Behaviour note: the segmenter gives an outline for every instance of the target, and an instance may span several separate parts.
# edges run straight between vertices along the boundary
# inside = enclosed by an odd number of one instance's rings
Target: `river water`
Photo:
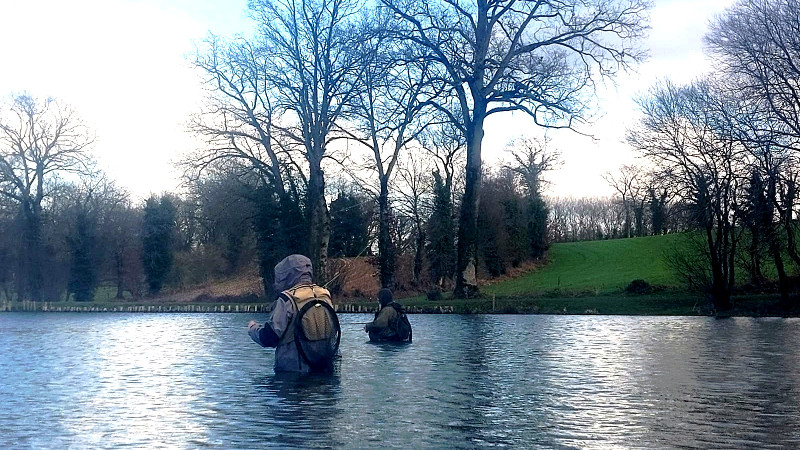
[[[371,318],[365,314],[342,315],[342,360],[334,376],[278,377],[272,371],[273,353],[251,342],[244,329],[251,316],[243,314],[0,313],[0,448],[217,448],[294,447],[375,448],[386,446],[409,448],[469,448],[490,446],[558,448],[731,448],[800,448],[800,319],[727,319],[663,317],[460,315],[411,315],[415,342],[405,346],[368,344],[362,323]]]

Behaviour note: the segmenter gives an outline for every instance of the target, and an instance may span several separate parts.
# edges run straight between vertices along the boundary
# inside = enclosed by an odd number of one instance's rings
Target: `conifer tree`
[[[440,285],[447,279],[451,279],[454,275],[456,259],[456,250],[454,242],[455,232],[455,224],[453,218],[453,209],[451,193],[438,171],[433,172],[434,180],[434,199],[433,210],[428,223],[428,242],[427,251],[431,278],[435,283]]]
[[[92,213],[84,206],[79,206],[77,213],[74,232],[68,238],[68,242],[71,253],[71,259],[69,285],[69,291],[74,294],[75,301],[92,301],[96,290],[98,265],[97,250],[97,223]]]
[[[173,260],[172,255],[173,238],[175,229],[176,209],[169,198],[164,196],[159,200],[154,195],[147,200],[144,210],[144,215],[142,237],[142,262],[149,293],[154,295],[160,292],[171,269]]]
[[[354,195],[340,192],[337,198],[331,202],[330,208],[331,218],[331,236],[329,250],[330,255],[334,257],[354,257],[362,254],[369,241],[368,225],[365,212],[358,197]]]
[[[541,195],[537,194],[529,197],[528,203],[528,222],[527,224],[530,249],[530,256],[534,259],[540,259],[544,257],[546,251],[549,246],[547,226],[549,211],[547,206]]]

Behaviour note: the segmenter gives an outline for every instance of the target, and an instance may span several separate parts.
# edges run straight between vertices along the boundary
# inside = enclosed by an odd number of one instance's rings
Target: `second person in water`
[[[365,325],[365,330],[369,335],[370,341],[375,342],[412,342],[412,332],[410,323],[402,306],[393,300],[393,295],[390,289],[384,288],[379,291],[378,296],[380,307],[376,313],[373,321]]]

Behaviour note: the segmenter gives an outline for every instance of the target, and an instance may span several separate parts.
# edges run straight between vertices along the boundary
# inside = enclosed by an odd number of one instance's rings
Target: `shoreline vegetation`
[[[668,235],[609,240],[572,242],[552,244],[546,262],[522,267],[481,286],[481,297],[470,299],[456,299],[444,292],[431,300],[422,292],[396,291],[397,297],[410,313],[608,315],[658,316],[670,315],[730,317],[734,316],[769,317],[800,316],[800,311],[783,309],[778,293],[768,291],[754,292],[741,291],[733,296],[733,308],[723,313],[716,312],[711,301],[700,293],[686,290],[664,259],[670,248],[681,247],[690,234]],[[0,298],[0,312],[18,311],[79,312],[156,312],[239,313],[262,314],[268,312],[272,301],[263,296],[263,284],[256,272],[250,272],[243,275],[167,292],[157,297],[140,297],[117,300],[112,297],[114,291],[107,289],[98,293],[96,300],[90,302],[68,301],[52,302],[10,301]],[[378,306],[373,294],[379,289],[374,263],[365,257],[346,262],[347,269],[340,279],[339,293],[334,295],[335,308],[341,313],[373,313]]]
[[[732,310],[716,314],[703,297],[687,292],[662,292],[658,294],[644,295],[613,294],[592,296],[560,296],[479,298],[464,300],[446,298],[434,301],[428,300],[423,297],[412,297],[399,300],[411,314],[514,314],[680,316],[751,317],[794,317],[800,315],[800,311],[788,311],[781,308],[779,296],[772,294],[746,295],[735,297],[735,305]],[[244,313],[259,314],[268,312],[271,301],[261,298],[253,303],[251,295],[245,303],[238,298],[229,296],[223,299],[205,297],[203,302],[164,302],[157,299],[146,299],[98,302],[42,302],[22,301],[0,302],[0,312],[120,312],[143,313]],[[375,301],[368,299],[346,299],[335,304],[338,313],[374,313],[377,307]]]

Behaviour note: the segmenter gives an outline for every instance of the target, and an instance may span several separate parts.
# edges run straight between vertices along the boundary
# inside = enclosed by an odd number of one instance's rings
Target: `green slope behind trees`
[[[489,295],[504,296],[516,296],[537,295],[554,292],[582,294],[600,294],[618,292],[626,287],[634,279],[643,279],[652,285],[673,288],[681,288],[682,284],[676,277],[674,272],[667,264],[665,255],[669,249],[680,246],[687,237],[683,234],[667,235],[611,240],[564,243],[553,244],[548,254],[548,264],[525,275],[485,287],[484,292]]]

